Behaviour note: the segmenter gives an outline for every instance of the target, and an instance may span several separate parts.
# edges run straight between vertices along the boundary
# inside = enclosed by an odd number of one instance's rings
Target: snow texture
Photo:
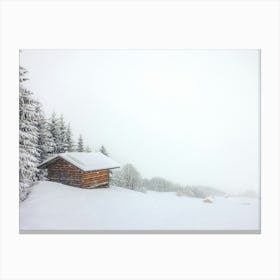
[[[157,192],[151,191],[143,193],[118,187],[113,187],[101,189],[81,189],[57,183],[44,181],[36,184],[29,196],[26,200],[20,203],[20,229],[23,230],[192,230],[252,230],[257,231],[260,229],[259,216],[259,199],[251,198],[236,198],[212,197],[213,203],[204,203],[201,198],[179,197],[175,193],[165,192]]]
[[[119,164],[111,159],[100,152],[65,152],[67,153],[62,153],[54,156],[45,161],[38,166],[42,166],[56,158],[59,157],[74,165],[75,166],[84,171],[93,171],[97,170],[110,169],[119,168],[120,166]]]

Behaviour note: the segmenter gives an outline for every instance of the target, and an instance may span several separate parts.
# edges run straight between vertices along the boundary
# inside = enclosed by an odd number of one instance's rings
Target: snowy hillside
[[[40,182],[33,187],[33,190],[28,198],[20,204],[20,230],[255,230],[259,230],[259,200],[250,198],[235,198],[213,197],[213,203],[204,203],[202,199],[185,197],[179,197],[174,193],[160,193],[150,191],[146,193],[137,192],[117,187],[113,187],[102,189],[82,189],[51,182]]]

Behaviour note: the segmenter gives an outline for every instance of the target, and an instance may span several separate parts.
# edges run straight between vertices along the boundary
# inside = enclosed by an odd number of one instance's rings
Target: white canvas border
[[[1,278],[6,279],[279,279],[279,156],[279,1],[257,1],[146,1],[141,2],[85,1],[1,1],[1,8],[1,194]],[[262,235],[62,235],[20,235],[18,229],[18,208],[17,187],[18,145],[17,97],[18,83],[18,50],[24,48],[46,48],[143,49],[190,49],[253,48],[262,50],[262,121]]]

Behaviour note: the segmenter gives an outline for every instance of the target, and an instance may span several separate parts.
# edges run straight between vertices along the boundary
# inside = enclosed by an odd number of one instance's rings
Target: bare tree
[[[135,190],[140,186],[141,182],[141,177],[139,173],[136,169],[132,164],[125,164],[120,171],[117,171],[114,173],[113,180],[116,185],[130,189]]]

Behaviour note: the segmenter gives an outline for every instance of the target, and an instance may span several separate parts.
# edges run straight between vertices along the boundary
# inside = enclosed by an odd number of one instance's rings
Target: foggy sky
[[[103,143],[113,159],[122,164],[130,162],[135,165],[144,178],[160,176],[178,183],[192,185],[205,185],[231,191],[238,191],[246,189],[259,190],[259,52],[255,50],[208,50],[194,51],[188,50],[168,51],[66,50],[25,50],[20,53],[20,65],[28,69],[30,81],[26,85],[42,103],[47,117],[53,112],[64,115],[65,119],[71,123],[76,141],[79,134],[83,135],[86,145],[96,149]]]

